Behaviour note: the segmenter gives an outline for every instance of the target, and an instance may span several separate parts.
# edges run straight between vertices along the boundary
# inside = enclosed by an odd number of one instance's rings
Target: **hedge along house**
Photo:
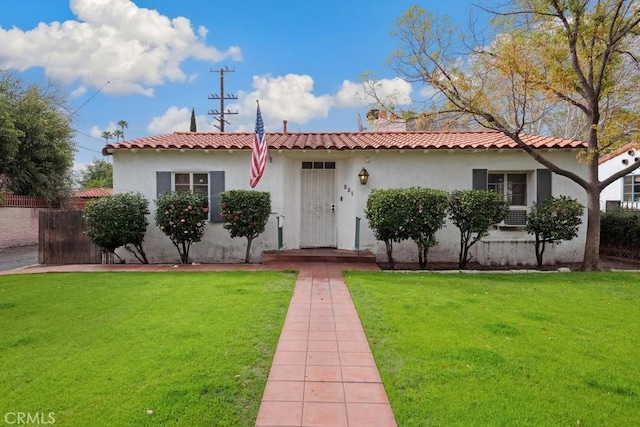
[[[387,261],[384,243],[376,240],[366,221],[364,211],[369,193],[373,189],[419,186],[449,191],[472,188],[493,190],[504,194],[510,205],[509,218],[491,229],[490,235],[472,248],[472,260],[485,265],[535,265],[534,237],[524,232],[525,213],[536,200],[549,196],[569,195],[586,205],[585,191],[568,179],[550,172],[501,133],[489,131],[451,132],[380,132],[290,133],[284,127],[283,132],[266,134],[269,156],[263,176],[255,189],[271,193],[272,214],[264,233],[253,241],[251,262],[259,262],[264,251],[282,249],[317,248],[359,249],[373,252],[381,262]],[[253,133],[201,133],[177,132],[105,145],[103,154],[113,156],[114,192],[141,192],[150,202],[152,216],[144,246],[151,262],[177,262],[178,253],[168,239],[154,224],[155,199],[164,191],[179,190],[202,191],[210,195],[210,218],[202,241],[192,246],[190,257],[194,262],[241,262],[244,257],[246,239],[231,239],[219,215],[219,193],[234,189],[249,189],[249,173]],[[577,160],[578,152],[587,146],[581,141],[525,135],[524,140],[539,149],[556,164],[582,176],[588,174],[585,164]],[[429,262],[457,262],[459,246],[459,230],[448,222],[437,235],[439,244],[429,251]],[[544,263],[582,261],[585,237],[585,226],[576,239],[547,249]],[[394,260],[401,261],[417,261],[417,248],[412,241],[394,245]],[[368,176],[365,185],[360,181],[365,171]]]

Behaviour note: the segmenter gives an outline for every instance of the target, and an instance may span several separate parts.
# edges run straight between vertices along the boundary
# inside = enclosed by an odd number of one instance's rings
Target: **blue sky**
[[[73,111],[78,149],[75,160],[78,169],[97,158],[106,141],[100,136],[104,130],[114,130],[119,120],[127,120],[126,139],[189,130],[191,108],[196,110],[198,131],[216,131],[214,117],[206,113],[220,107],[219,101],[209,100],[208,95],[219,93],[220,75],[209,71],[227,67],[236,71],[225,74],[225,93],[237,95],[238,101],[226,101],[225,107],[239,114],[227,116],[226,132],[252,131],[255,123],[255,100],[259,98],[266,131],[279,131],[286,119],[289,131],[358,131],[357,115],[364,117],[371,104],[364,96],[360,81],[362,74],[369,71],[389,91],[395,91],[419,100],[421,90],[399,81],[385,62],[395,47],[395,40],[388,34],[396,19],[415,2],[402,0],[328,0],[317,2],[298,0],[266,1],[243,0],[72,0],[32,1],[12,2],[0,16],[0,68],[17,70],[27,80],[45,84],[49,80],[54,81],[69,101],[69,109]],[[482,16],[471,0],[451,0],[447,2],[420,2],[421,6],[438,14],[445,14],[461,25],[466,25],[471,15]]]

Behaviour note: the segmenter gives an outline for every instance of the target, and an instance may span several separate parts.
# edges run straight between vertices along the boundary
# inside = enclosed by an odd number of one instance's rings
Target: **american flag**
[[[256,124],[254,137],[250,170],[250,184],[253,189],[256,186],[263,175],[268,155],[268,148],[264,131],[264,125],[261,114],[259,104],[258,102]]]

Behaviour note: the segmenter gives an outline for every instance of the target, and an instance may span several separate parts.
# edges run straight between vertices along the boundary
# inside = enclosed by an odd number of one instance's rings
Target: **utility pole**
[[[224,118],[227,115],[238,115],[237,111],[233,112],[228,109],[225,111],[224,100],[236,100],[238,99],[237,95],[229,94],[225,94],[224,89],[224,73],[235,72],[235,69],[230,69],[226,66],[218,70],[210,69],[210,72],[220,73],[220,94],[212,94],[208,96],[208,99],[213,100],[220,100],[220,109],[211,110],[207,111],[209,115],[220,116],[214,119],[218,121],[219,125],[213,125],[223,133],[225,130],[225,124],[232,124]]]

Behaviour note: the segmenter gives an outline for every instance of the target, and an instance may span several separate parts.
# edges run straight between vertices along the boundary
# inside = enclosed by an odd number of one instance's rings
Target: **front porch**
[[[265,265],[276,263],[294,263],[317,262],[346,263],[365,263],[376,264],[376,257],[372,252],[368,251],[347,250],[330,248],[310,248],[306,249],[295,249],[276,251],[264,251],[262,258],[262,264]]]

